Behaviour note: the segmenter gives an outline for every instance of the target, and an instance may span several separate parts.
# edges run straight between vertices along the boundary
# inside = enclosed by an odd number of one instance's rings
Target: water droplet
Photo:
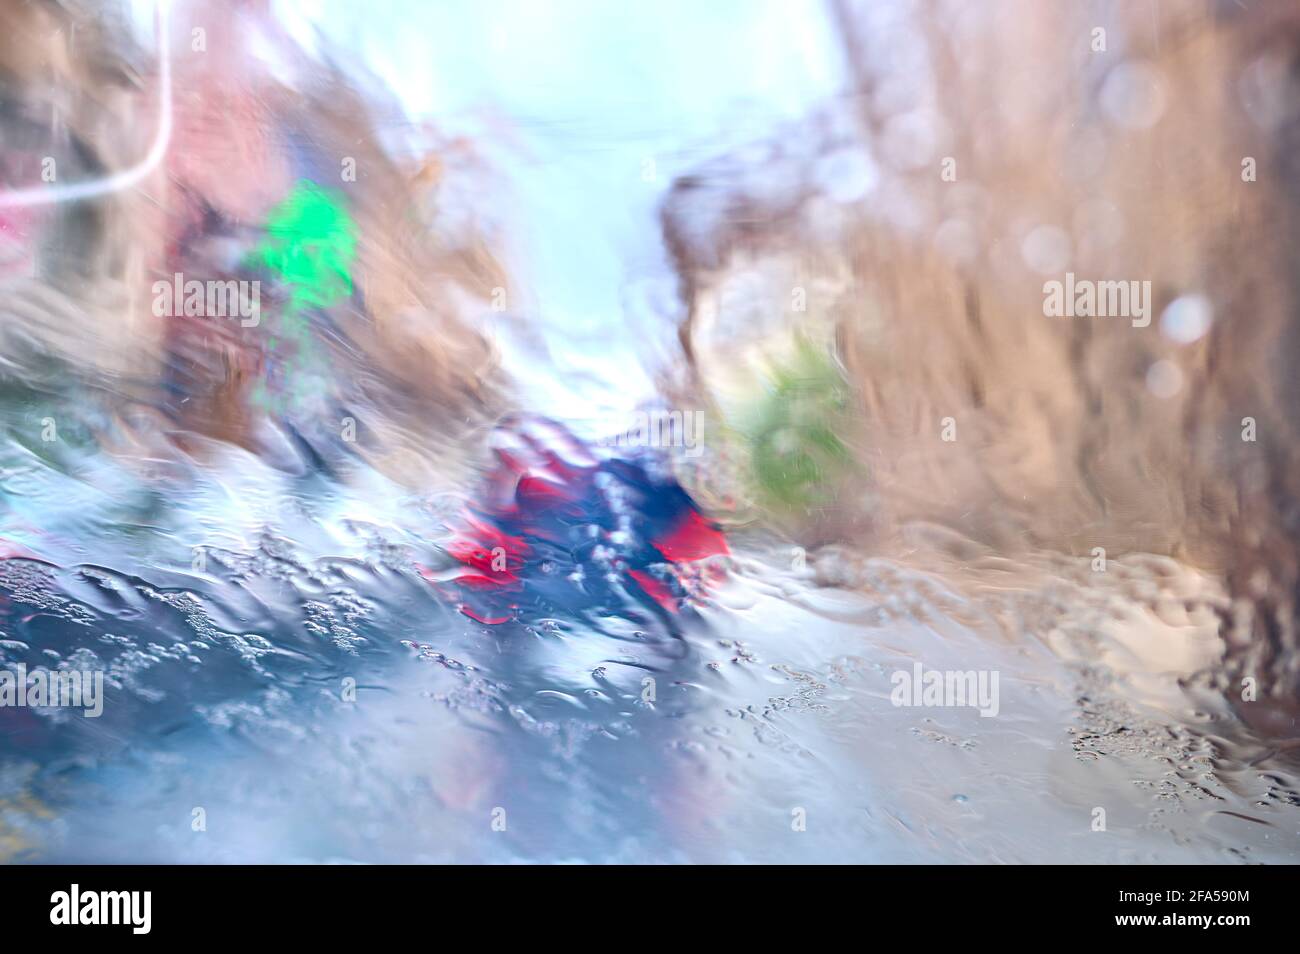
[[[1199,294],[1187,294],[1179,297],[1169,304],[1161,315],[1160,326],[1162,333],[1167,337],[1181,344],[1189,344],[1198,340],[1208,332],[1213,320],[1213,308],[1208,298]]]
[[[1171,361],[1163,359],[1153,363],[1147,372],[1146,383],[1148,390],[1157,397],[1166,399],[1176,396],[1183,387],[1183,374],[1179,367]]]
[[[1101,105],[1108,118],[1117,125],[1134,129],[1150,128],[1159,120],[1165,109],[1166,99],[1165,83],[1161,74],[1155,67],[1143,62],[1129,62],[1121,65],[1112,70],[1105,80],[1101,93]]]

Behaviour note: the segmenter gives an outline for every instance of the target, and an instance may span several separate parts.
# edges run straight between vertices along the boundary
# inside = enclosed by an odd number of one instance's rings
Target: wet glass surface
[[[816,317],[801,331],[761,302],[791,296],[785,265],[737,267],[703,307],[685,285],[728,270],[703,250],[736,222],[775,229],[796,194],[814,205],[794,259],[822,261],[864,203],[906,230],[911,213],[881,180],[898,145],[854,131],[855,71],[840,5],[757,3],[627,7],[370,3],[278,7],[221,22],[201,3],[170,11],[177,109],[166,172],[185,194],[98,232],[76,201],[0,207],[5,305],[0,471],[0,664],[103,673],[103,715],[56,707],[0,707],[0,860],[111,862],[1295,862],[1300,845],[1293,697],[1267,684],[1263,718],[1245,717],[1225,614],[1235,599],[1223,565],[1167,555],[1158,533],[1098,561],[1088,542],[1022,531],[1013,507],[956,502],[981,520],[926,519],[873,473],[925,456],[953,487],[968,476],[933,449],[871,433],[870,356],[825,352]],[[92,121],[45,127],[41,76],[22,73],[11,51],[5,75],[25,115],[5,114],[5,189],[19,190],[51,150],[77,182],[137,156]],[[263,324],[200,326],[148,315],[149,287],[172,272],[262,280]],[[359,179],[335,181],[361,134],[267,90],[309,88],[328,50],[369,108]],[[383,191],[378,155],[419,179],[437,157],[436,267],[384,270],[402,251],[417,199]],[[899,705],[898,686],[927,672],[995,674],[990,705]],[[636,411],[707,408],[701,447],[614,440]],[[146,142],[158,95],[154,11],[144,2],[124,15],[146,97],[129,125]],[[139,228],[160,230],[146,277],[97,285]],[[846,5],[865,38],[891,36],[913,4]],[[1183,296],[1165,321],[1171,340],[1195,343],[1209,326],[1205,302]],[[1107,94],[1121,125],[1142,124],[1153,93],[1122,75]],[[865,53],[909,76],[946,75],[911,44]],[[1047,479],[1050,516],[1065,521],[1093,472]],[[1056,268],[1057,234],[1029,229],[1015,255]],[[78,288],[107,316],[142,307],[145,321],[83,320]],[[878,94],[882,111],[919,97],[902,78]],[[1181,371],[1139,369],[1152,393],[1179,387]],[[969,235],[954,217],[933,246],[961,252]],[[212,77],[193,58],[197,27],[207,26]],[[225,105],[231,126],[219,135],[197,102]],[[1117,524],[1144,532],[1147,509],[1118,507]],[[945,391],[920,370],[902,375],[911,393]],[[903,514],[897,534],[870,535],[882,512]],[[755,484],[729,469],[735,448],[745,447]],[[911,144],[929,134],[916,124],[887,127]],[[1011,500],[1038,491],[1010,469]],[[975,337],[962,346],[977,367],[989,346]],[[774,340],[782,357],[767,365],[753,356]],[[1075,421],[1108,414],[1081,399]],[[212,90],[249,100],[242,115]],[[742,262],[770,254],[756,238]],[[1294,646],[1281,665],[1294,688]]]

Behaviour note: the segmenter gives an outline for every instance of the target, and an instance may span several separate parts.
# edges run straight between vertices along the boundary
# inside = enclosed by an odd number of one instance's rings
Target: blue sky
[[[485,115],[501,117],[510,133],[510,145],[492,157],[508,176],[511,189],[505,219],[512,242],[509,264],[531,298],[523,318],[543,337],[550,361],[541,363],[502,340],[508,370],[524,388],[530,408],[563,417],[618,416],[654,392],[645,368],[672,340],[672,278],[663,255],[656,215],[659,202],[674,176],[712,155],[771,134],[780,122],[804,116],[841,87],[841,61],[822,2],[731,0],[656,3],[574,2],[305,2],[293,0],[275,8],[293,34],[310,48],[317,30],[332,48],[356,51],[360,61],[396,91],[412,119],[432,118],[442,128],[497,148],[483,129]]]

